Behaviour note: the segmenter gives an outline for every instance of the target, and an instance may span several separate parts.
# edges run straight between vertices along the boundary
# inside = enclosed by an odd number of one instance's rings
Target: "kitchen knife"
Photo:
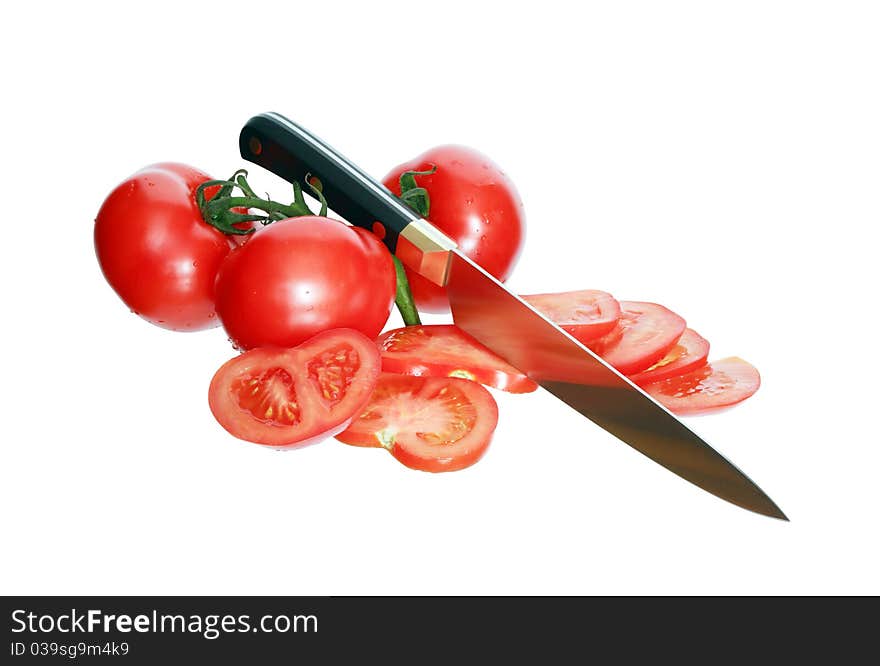
[[[330,207],[350,223],[373,231],[406,266],[447,289],[455,324],[570,406],[646,456],[690,482],[724,500],[757,513],[786,520],[784,513],[758,486],[671,413],[607,363],[504,286],[456,248],[456,244],[392,195],[387,189],[318,138],[278,113],[265,113],[248,120],[240,134],[241,157],[262,166],[292,183],[308,180],[320,188]]]

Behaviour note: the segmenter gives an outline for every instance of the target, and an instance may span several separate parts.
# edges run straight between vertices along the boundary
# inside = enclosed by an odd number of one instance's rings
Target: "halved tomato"
[[[631,375],[646,369],[662,359],[684,333],[686,326],[685,320],[665,307],[653,303],[620,301],[621,313],[615,328],[604,336],[588,343],[588,347],[623,374]]]
[[[417,377],[383,372],[371,398],[359,417],[336,438],[354,446],[383,447],[403,464],[414,469],[433,472],[455,471],[470,466],[482,457],[488,446],[497,423],[498,413],[495,401],[487,390],[473,381],[448,377]]]
[[[714,362],[685,374],[649,384],[644,387],[645,391],[674,413],[681,415],[693,415],[714,412],[741,402],[755,393],[760,385],[760,376],[756,368],[740,358],[732,357]]]
[[[247,441],[279,448],[299,447],[314,443],[343,431],[360,412],[370,397],[380,372],[381,360],[374,342],[359,332],[349,329],[335,329],[318,334],[299,346],[291,349],[273,348],[256,348],[229,360],[214,374],[209,391],[209,405],[217,421],[234,436]]]
[[[471,380],[513,393],[525,393],[537,390],[537,384],[455,325],[420,325],[391,330],[381,335],[377,340],[382,356],[382,369],[386,372],[419,376],[442,377],[459,377]]]
[[[692,329],[686,329],[679,340],[666,354],[662,359],[647,369],[630,376],[630,380],[641,386],[689,372],[705,365],[710,347],[709,343]]]
[[[540,312],[549,318],[581,342],[591,341],[612,331],[620,315],[620,306],[617,300],[609,293],[597,290],[581,290],[568,292],[525,295],[521,297]]]

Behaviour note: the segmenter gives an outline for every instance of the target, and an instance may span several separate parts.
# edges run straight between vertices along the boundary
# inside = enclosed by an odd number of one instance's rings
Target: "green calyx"
[[[211,180],[199,185],[196,191],[196,201],[205,222],[226,234],[235,235],[247,235],[254,232],[251,222],[259,221],[263,225],[291,217],[314,215],[304,199],[302,188],[297,182],[293,184],[294,200],[289,204],[261,198],[256,194],[247,181],[247,170],[239,169],[227,180]],[[307,176],[306,183],[321,205],[318,215],[327,216],[327,203],[320,189],[320,184]],[[219,186],[219,190],[209,199],[205,195],[206,189]],[[240,190],[241,195],[234,194],[236,189]],[[253,213],[254,209],[263,213]],[[248,212],[240,212],[244,208]]]
[[[422,217],[428,217],[430,210],[430,199],[428,191],[416,183],[415,176],[422,176],[431,175],[437,171],[437,166],[431,165],[430,170],[420,171],[407,171],[401,174],[399,178],[399,183],[401,191],[400,199],[418,214]]]

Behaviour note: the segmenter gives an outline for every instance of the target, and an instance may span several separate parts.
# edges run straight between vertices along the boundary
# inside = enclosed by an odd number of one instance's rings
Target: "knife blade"
[[[466,256],[455,250],[447,286],[454,319],[457,325],[538,383],[545,389],[610,433],[664,467],[701,488],[736,505],[760,514],[787,520],[782,511],[754,482],[665,408],[579,342],[505,287]]]
[[[330,207],[350,223],[375,231],[405,265],[447,289],[454,320],[457,325],[565,403],[625,443],[682,478],[723,500],[759,514],[788,521],[784,513],[753,481],[670,412],[599,357],[504,286],[456,248],[456,244],[392,195],[388,190],[324,142],[280,114],[268,113],[252,117],[241,130],[239,142],[242,157],[262,166],[290,182],[309,180],[319,186]]]

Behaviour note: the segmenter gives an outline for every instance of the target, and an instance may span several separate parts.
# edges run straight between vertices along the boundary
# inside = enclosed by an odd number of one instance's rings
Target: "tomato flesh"
[[[631,375],[646,369],[662,359],[684,333],[686,326],[685,320],[665,307],[653,303],[620,301],[621,313],[615,328],[609,333],[589,343],[589,348],[623,374]]]
[[[381,335],[377,341],[382,354],[383,371],[420,376],[445,377],[460,377],[513,393],[525,393],[537,390],[537,384],[523,373],[506,362],[455,325],[420,325],[391,330]]]
[[[327,403],[331,405],[337,404],[346,394],[355,378],[360,367],[359,356],[355,349],[347,345],[340,345],[332,349],[322,352],[308,363],[308,376],[314,383]]]
[[[355,421],[336,438],[343,442],[356,446],[384,448],[403,464],[414,469],[433,472],[456,471],[472,465],[484,455],[497,423],[497,406],[491,395],[480,384],[464,379],[445,377],[421,377],[383,373],[369,402]]]
[[[255,348],[226,362],[215,374],[209,390],[209,405],[216,419],[229,432],[240,439],[278,448],[301,447],[334,435],[347,427],[369,399],[380,372],[381,360],[373,341],[357,331],[346,329],[337,329],[318,334],[297,348]]]
[[[711,413],[738,404],[755,393],[760,386],[760,376],[756,368],[745,361],[736,357],[730,357],[707,365],[687,373],[649,384],[644,387],[645,391],[674,413],[681,415],[693,415]]]
[[[620,315],[620,306],[617,300],[609,293],[597,290],[581,290],[569,292],[526,295],[521,297],[540,312],[553,321],[581,342],[588,342],[611,332],[614,328]]]
[[[710,347],[709,343],[692,329],[686,329],[679,340],[666,354],[662,359],[646,369],[629,377],[634,383],[641,386],[689,372],[706,364]]]
[[[291,426],[301,422],[301,409],[297,399],[294,380],[286,368],[275,366],[262,371],[255,375],[247,374],[235,379],[230,389],[239,407],[250,414],[256,419],[271,425]]]

